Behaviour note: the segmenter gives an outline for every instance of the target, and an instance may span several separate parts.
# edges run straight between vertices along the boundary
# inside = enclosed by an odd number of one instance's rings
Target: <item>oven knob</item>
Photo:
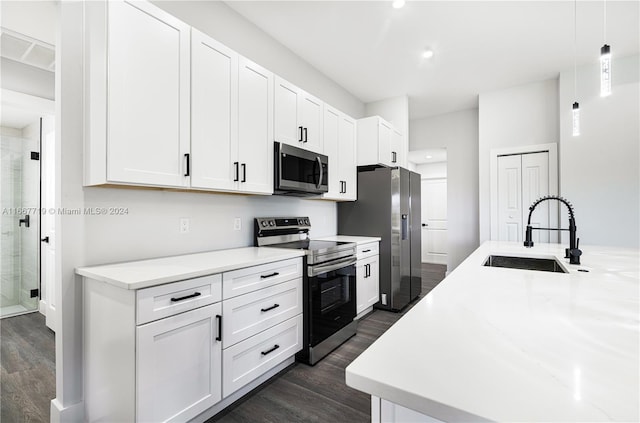
[[[275,226],[275,222],[273,220],[269,222],[270,227],[271,226]]]
[[[309,219],[305,219],[305,223],[308,227],[310,224]]]
[[[261,224],[264,228],[265,227],[267,226],[267,221],[262,221]]]

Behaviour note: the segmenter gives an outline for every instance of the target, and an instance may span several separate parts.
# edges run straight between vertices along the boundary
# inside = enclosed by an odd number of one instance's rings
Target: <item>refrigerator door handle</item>
[[[401,231],[401,238],[402,240],[406,240],[408,235],[408,225],[409,223],[407,214],[402,214]]]

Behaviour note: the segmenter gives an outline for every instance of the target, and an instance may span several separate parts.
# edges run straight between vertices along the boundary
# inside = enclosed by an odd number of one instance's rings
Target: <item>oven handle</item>
[[[357,257],[346,257],[348,258],[337,261],[332,262],[328,264],[313,266],[308,266],[308,276],[313,277],[325,273],[336,270],[353,265],[357,262]]]

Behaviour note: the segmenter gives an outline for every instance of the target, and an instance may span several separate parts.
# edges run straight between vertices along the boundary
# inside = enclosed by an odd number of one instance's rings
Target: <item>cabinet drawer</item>
[[[363,244],[357,246],[357,256],[358,260],[367,257],[373,256],[379,254],[379,242],[373,242],[371,243]]]
[[[302,258],[295,258],[293,259],[285,260],[223,273],[223,298],[227,299],[280,283],[285,281],[302,277]]]
[[[143,289],[136,291],[137,304],[136,319],[138,325],[180,313],[206,305],[221,301],[222,293],[222,279],[220,274],[217,274]]]
[[[223,398],[227,396],[301,350],[302,346],[302,315],[297,316],[228,348],[223,349]]]
[[[226,348],[275,325],[302,313],[302,277],[229,299],[223,302],[223,348]]]

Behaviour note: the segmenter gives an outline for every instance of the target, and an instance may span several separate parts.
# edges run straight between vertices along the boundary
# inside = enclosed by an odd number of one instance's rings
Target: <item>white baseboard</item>
[[[44,300],[40,300],[39,303],[39,311],[42,315],[46,316],[46,312],[47,306],[45,301]]]
[[[80,402],[67,407],[63,407],[56,397],[51,402],[51,410],[50,423],[80,423],[84,421],[84,403]]]

